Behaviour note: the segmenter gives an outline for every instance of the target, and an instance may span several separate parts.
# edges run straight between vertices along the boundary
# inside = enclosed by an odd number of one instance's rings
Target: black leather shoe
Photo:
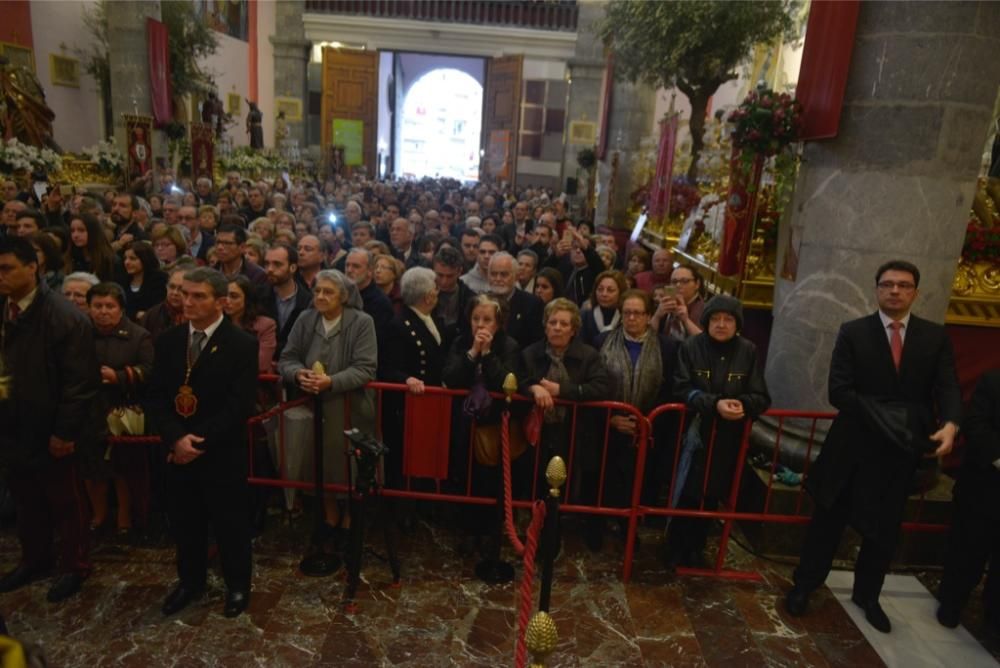
[[[879,604],[877,599],[873,601],[864,601],[858,598],[852,596],[852,601],[857,605],[864,610],[866,619],[875,629],[883,633],[891,633],[891,624],[889,618]]]
[[[937,619],[942,626],[952,629],[956,628],[960,622],[960,611],[943,604],[938,607],[936,615]]]
[[[80,591],[83,582],[85,578],[79,574],[73,573],[61,575],[56,580],[47,593],[47,601],[51,603],[58,603],[72,596]]]
[[[47,569],[31,568],[24,565],[20,565],[0,578],[0,593],[7,593],[18,589],[44,576]]]
[[[226,618],[235,618],[245,611],[249,605],[250,595],[249,591],[232,591],[226,593],[226,599],[223,613]]]
[[[785,608],[789,615],[796,617],[800,617],[804,615],[807,609],[810,593],[795,585],[788,593],[785,598]]]
[[[188,587],[182,583],[176,586],[168,595],[164,601],[161,610],[164,616],[170,616],[182,610],[188,605],[202,596],[204,592],[203,588]]]

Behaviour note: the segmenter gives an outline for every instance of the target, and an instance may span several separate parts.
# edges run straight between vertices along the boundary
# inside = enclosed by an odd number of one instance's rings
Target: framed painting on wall
[[[22,66],[35,73],[35,63],[32,49],[30,48],[7,42],[0,42],[0,55],[6,56],[12,65]]]
[[[241,115],[242,101],[242,96],[238,93],[231,93],[233,92],[227,94],[227,106],[226,110],[228,114],[236,116]]]
[[[80,88],[79,62],[77,59],[55,54],[49,54],[50,76],[53,85]]]
[[[286,97],[275,97],[275,113],[284,111],[286,120],[290,122],[298,122],[302,121],[303,104],[301,99]]]

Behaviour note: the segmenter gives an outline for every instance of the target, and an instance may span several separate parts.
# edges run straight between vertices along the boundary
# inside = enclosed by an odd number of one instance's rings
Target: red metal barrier
[[[736,520],[791,524],[807,524],[810,516],[803,511],[805,489],[799,485],[793,514],[772,512],[772,501],[776,476],[780,463],[780,447],[787,421],[805,421],[809,427],[798,431],[808,433],[803,478],[807,475],[819,421],[832,420],[834,413],[783,410],[768,410],[764,416],[776,422],[776,440],[771,458],[763,508],[757,511],[737,509],[745,463],[750,449],[750,421],[745,423],[729,494],[718,510],[705,510],[704,493],[710,476],[715,432],[714,428],[707,449],[700,508],[688,509],[642,504],[642,494],[649,454],[653,446],[652,425],[660,417],[672,413],[677,415],[677,429],[670,439],[674,450],[667,499],[673,499],[676,489],[676,476],[684,435],[689,423],[684,404],[667,404],[657,407],[645,417],[630,405],[618,402],[588,402],[576,403],[558,400],[556,404],[571,412],[568,445],[566,452],[567,474],[560,511],[618,518],[628,521],[623,560],[623,581],[631,578],[638,523],[643,516],[686,517],[722,520],[724,525],[715,562],[711,568],[699,569],[679,568],[678,573],[736,579],[759,580],[757,573],[725,569],[725,560],[733,524]],[[292,407],[311,404],[312,396],[289,400],[249,418],[249,483],[260,486],[308,490],[314,487],[310,474],[299,480],[287,479],[284,415]],[[605,506],[609,447],[612,433],[609,419],[613,413],[635,416],[638,428],[634,443],[635,457],[630,502],[626,507]],[[603,441],[594,503],[585,503],[578,497],[587,490],[574,491],[573,479],[583,473],[577,463],[577,428],[582,411],[602,411]],[[464,475],[465,489],[458,492],[441,491],[441,480],[435,480],[434,491],[414,490],[414,480],[407,476],[403,488],[382,487],[385,497],[448,502],[487,506],[496,504],[495,496],[476,493],[473,487],[473,435],[476,425],[473,421],[469,434]],[[274,462],[279,478],[267,478],[256,475],[253,457],[254,428],[277,416],[278,461]],[[512,501],[515,507],[528,508],[539,495],[539,472],[548,463],[541,460],[542,445],[534,447],[530,496]],[[386,392],[404,394],[408,391],[405,385],[374,382],[367,386],[377,392],[376,431],[381,439],[383,403]],[[915,519],[903,523],[903,531],[945,532],[949,525],[922,521],[924,494],[920,494]],[[157,436],[124,436],[108,438],[113,443],[146,444],[160,442]],[[467,396],[467,391],[428,387],[426,394],[459,398]],[[327,491],[347,493],[347,484],[326,484]],[[268,374],[259,376],[262,382],[280,384],[280,376]],[[533,403],[530,398],[514,394],[515,403]],[[386,482],[383,468],[380,472],[382,485]],[[504,395],[495,394],[495,401],[504,400]],[[404,449],[409,435],[403,434]],[[657,447],[668,447],[670,443],[662,442]]]
[[[767,411],[763,416],[776,422],[775,441],[771,454],[763,506],[759,511],[739,510],[738,504],[745,465],[750,451],[751,421],[745,423],[729,495],[721,509],[708,511],[704,509],[704,483],[701,508],[685,509],[660,506],[641,505],[640,501],[648,449],[643,451],[636,474],[633,491],[633,505],[637,507],[639,516],[690,517],[719,520],[725,522],[715,562],[710,569],[677,568],[678,573],[746,580],[761,580],[759,573],[724,569],[725,560],[734,521],[753,521],[783,524],[807,524],[811,517],[803,511],[805,488],[803,483],[808,474],[816,439],[818,422],[832,420],[837,413],[774,409]],[[807,421],[808,428],[798,430],[807,434],[804,467],[796,495],[794,513],[772,512],[771,503],[779,467],[781,442],[786,432],[786,421]],[[684,404],[666,404],[656,408],[647,416],[651,425],[659,417],[671,413],[679,413],[677,432],[673,440],[674,454],[667,500],[674,498],[678,465],[688,420]],[[919,493],[916,517],[901,526],[905,532],[947,532],[948,524],[921,521],[926,490]],[[713,424],[712,436],[707,446],[705,481],[709,478],[716,431]],[[630,564],[626,564],[626,571],[631,572]]]

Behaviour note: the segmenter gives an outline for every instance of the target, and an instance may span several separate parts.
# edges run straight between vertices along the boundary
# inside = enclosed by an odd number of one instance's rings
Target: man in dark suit
[[[799,565],[794,574],[794,586],[786,598],[786,609],[795,617],[805,613],[810,593],[825,582],[844,528],[849,524],[864,537],[856,565],[852,600],[865,611],[866,619],[877,629],[888,634],[892,625],[877,601],[894,551],[909,486],[921,456],[946,456],[952,449],[961,413],[961,399],[950,341],[944,327],[910,314],[910,309],[918,293],[920,271],[909,262],[895,260],[882,265],[876,273],[878,312],[842,325],[833,351],[829,376],[829,400],[839,411],[805,483],[817,505],[805,538]]]
[[[363,310],[374,320],[378,351],[378,372],[377,376],[380,380],[384,371],[388,347],[385,338],[388,334],[394,315],[392,304],[386,294],[373,281],[374,262],[375,256],[365,248],[353,248],[346,256],[344,274],[356,284],[363,302]]]
[[[984,373],[977,385],[964,424],[966,450],[961,470],[954,491],[954,510],[948,553],[939,593],[940,606],[936,617],[943,626],[954,628],[959,624],[961,613],[970,595],[979,582],[988,562],[991,568],[984,588],[984,611],[987,624],[1000,635],[1000,368]]]
[[[515,287],[519,268],[518,261],[507,252],[499,252],[491,258],[489,266],[489,275],[490,293],[507,301],[508,314],[504,329],[506,334],[517,341],[522,348],[526,347],[542,339],[544,335],[543,318],[544,304],[538,297]]]
[[[209,522],[217,540],[226,588],[224,616],[236,617],[249,605],[251,578],[251,540],[246,446],[246,423],[254,409],[258,352],[257,340],[222,316],[228,283],[219,271],[200,267],[186,274],[182,290],[184,313],[189,322],[167,330],[157,342],[155,361],[148,393],[148,413],[167,450],[168,469],[167,476],[168,513],[177,544],[178,584],[163,602],[163,615],[175,614],[203,594],[206,580]]]

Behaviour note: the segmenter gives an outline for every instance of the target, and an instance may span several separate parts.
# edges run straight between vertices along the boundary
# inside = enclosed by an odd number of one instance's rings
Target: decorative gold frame
[[[32,48],[8,42],[0,42],[0,53],[8,58],[12,64],[17,65],[26,66],[33,72],[37,72],[34,56],[34,52]]]
[[[58,54],[49,54],[49,65],[50,79],[53,85],[77,88],[80,88],[80,75],[79,60],[77,59]]]
[[[242,115],[242,96],[238,93],[233,93],[231,92],[227,94],[226,109],[226,113],[237,116]]]
[[[301,122],[303,119],[303,103],[301,99],[289,97],[275,97],[275,114],[281,111],[285,111],[285,120],[291,122]]]
[[[597,137],[597,126],[596,122],[578,120],[569,122],[567,138],[571,144],[587,145],[592,146],[596,143]]]

